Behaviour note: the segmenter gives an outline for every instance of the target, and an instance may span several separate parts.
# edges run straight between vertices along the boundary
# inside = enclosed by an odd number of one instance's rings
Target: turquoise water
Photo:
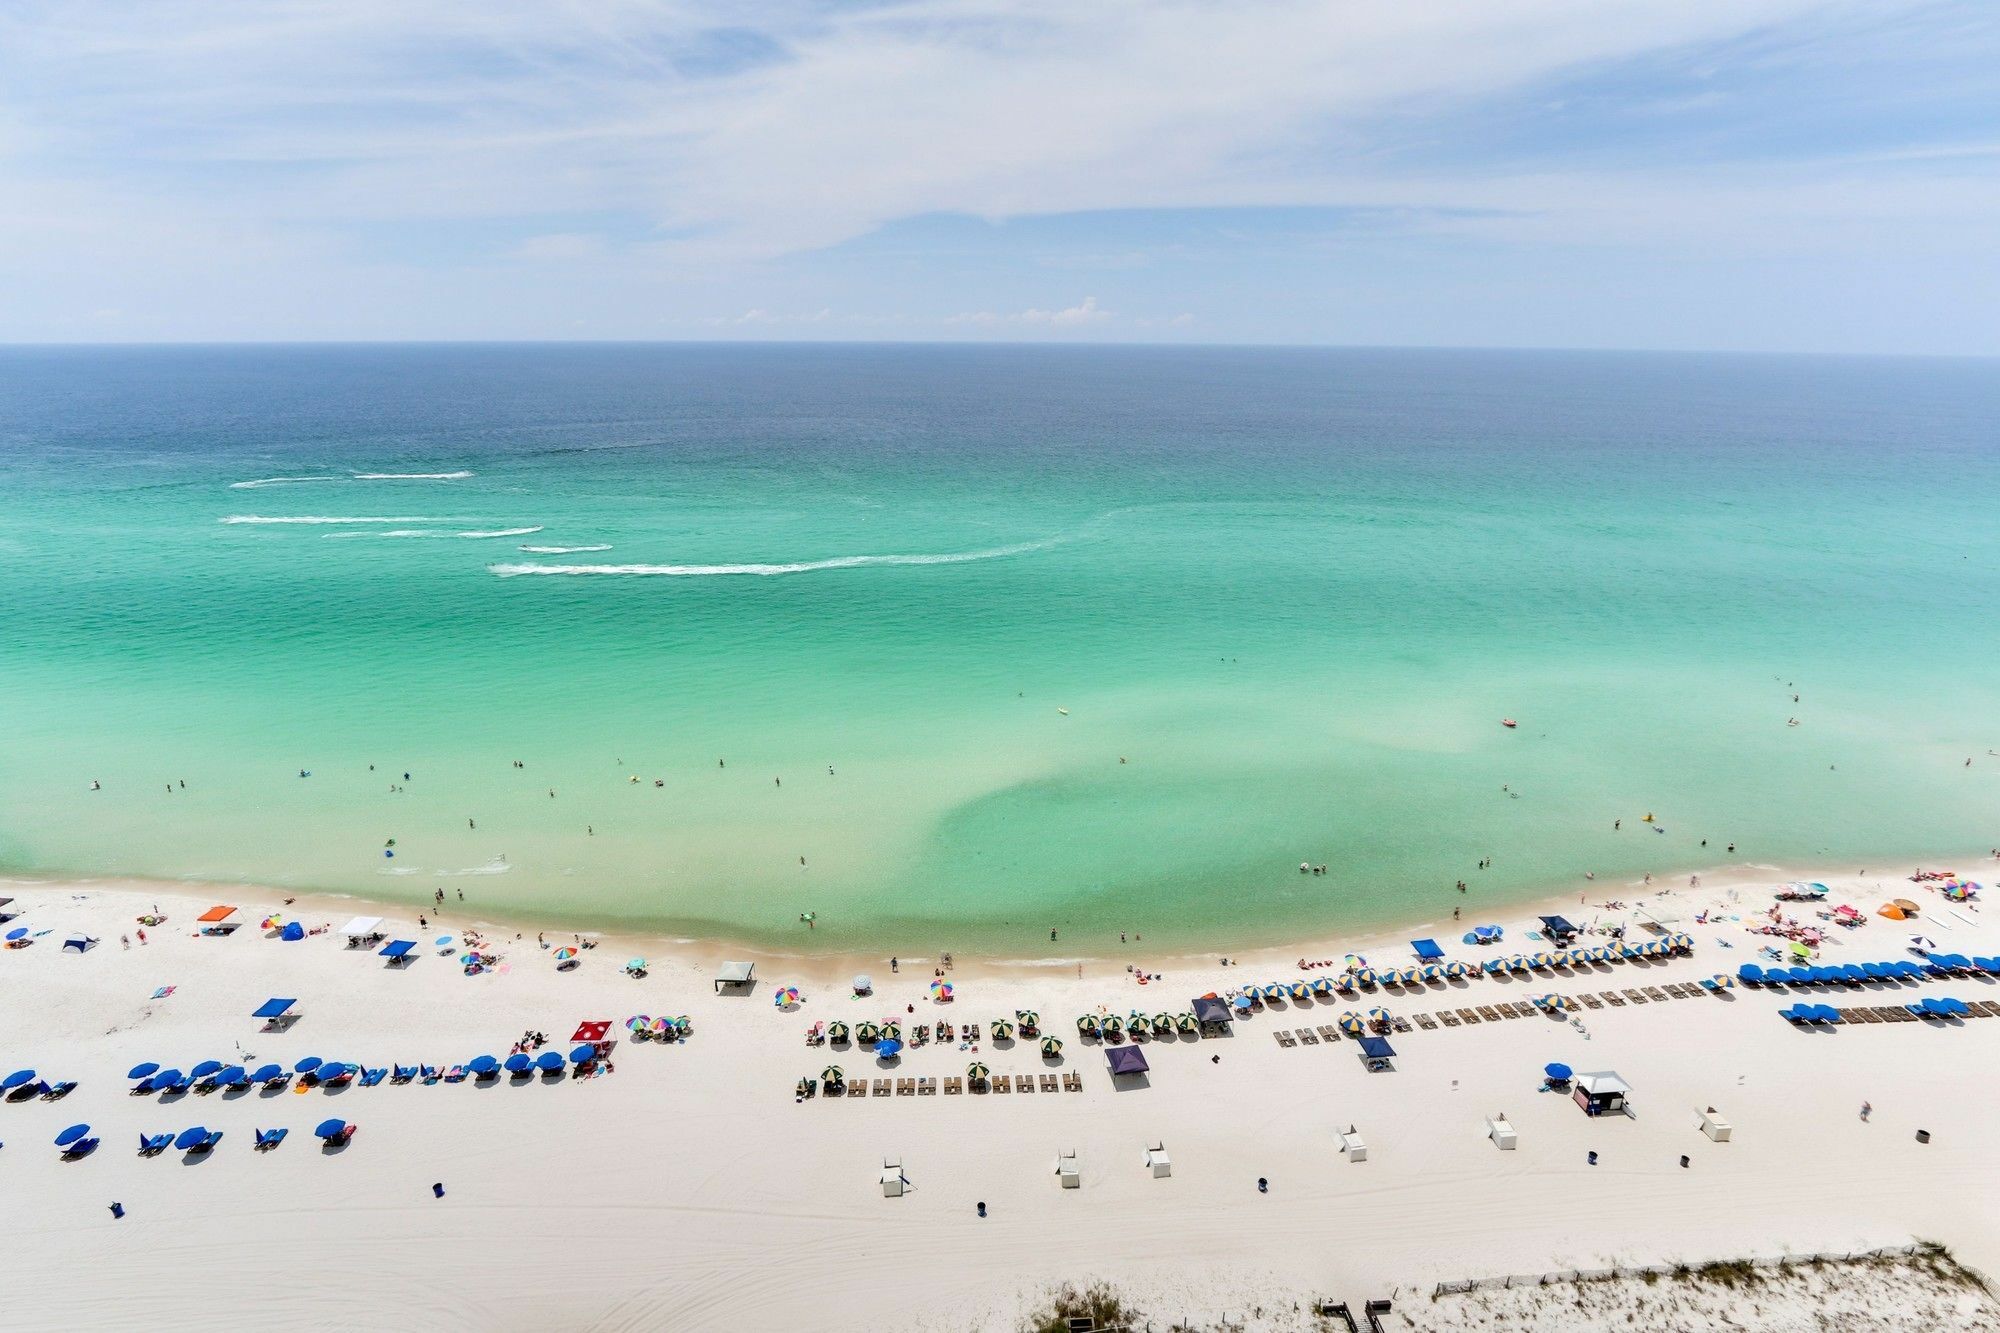
[[[492,912],[817,945],[1076,952],[1133,929],[1159,942],[1237,944],[1449,910],[1466,878],[1476,901],[1739,860],[1879,860],[1990,847],[2000,780],[2000,566],[1988,511],[1999,494],[2000,363],[1440,352],[768,347],[384,347],[380,348],[0,350],[0,869],[238,879],[423,902],[440,886]]]

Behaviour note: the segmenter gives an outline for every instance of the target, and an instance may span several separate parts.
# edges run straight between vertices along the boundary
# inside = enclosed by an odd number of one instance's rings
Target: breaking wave
[[[613,549],[610,544],[597,544],[595,545],[565,546],[522,545],[518,548],[522,553],[539,554],[564,554],[598,552],[607,551]]]
[[[489,571],[499,577],[542,576],[652,576],[671,577],[772,576],[878,566],[909,566],[959,564],[1005,558],[1053,547],[1064,539],[1057,537],[1038,541],[979,551],[947,554],[862,555],[780,564],[754,563],[696,565],[646,564],[561,564],[515,563],[489,565]]]
[[[298,516],[229,515],[218,520],[224,525],[359,525],[425,523],[437,522],[442,520],[427,516],[362,517],[312,515]]]

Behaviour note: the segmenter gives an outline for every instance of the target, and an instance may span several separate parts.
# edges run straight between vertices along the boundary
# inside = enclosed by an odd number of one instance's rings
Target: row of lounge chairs
[[[1499,1001],[1492,1004],[1415,1014],[1406,1019],[1399,1015],[1392,1016],[1391,1026],[1395,1032],[1408,1032],[1414,1027],[1424,1030],[1455,1027],[1529,1017],[1545,1012],[1529,1001]],[[1693,998],[1705,993],[1703,986],[1692,983],[1671,983],[1661,987],[1647,987],[1563,997],[1590,1010]],[[1273,1033],[1279,1045],[1286,1048],[1339,1040],[1339,1029],[1325,1024],[1312,1029],[1280,1030]]]
[[[852,1099],[872,1097],[937,1095],[941,1087],[944,1095],[985,1094],[1003,1095],[1084,1091],[1081,1075],[1066,1071],[1059,1076],[1053,1073],[1005,1075],[995,1074],[976,1080],[957,1077],[859,1078],[823,1084],[826,1097]],[[805,1096],[815,1095],[819,1085],[817,1079],[801,1079],[798,1091]]]
[[[1980,1000],[1967,1002],[1946,997],[1898,1005],[1837,1008],[1829,1005],[1801,1003],[1779,1011],[1780,1016],[1797,1026],[1908,1022],[1925,1019],[1942,1020],[1965,1018],[2000,1017],[2000,1002]]]
[[[1844,986],[1848,987],[1982,975],[2000,975],[2000,957],[1971,958],[1960,953],[1934,954],[1921,963],[1910,960],[1806,966],[1764,966],[1747,962],[1738,968],[1738,980],[1748,987]]]

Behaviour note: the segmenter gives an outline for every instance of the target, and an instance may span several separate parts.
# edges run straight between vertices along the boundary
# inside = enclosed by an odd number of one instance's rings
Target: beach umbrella
[[[1352,978],[1355,983],[1366,986],[1375,984],[1378,979],[1377,974],[1373,969],[1365,967],[1359,967],[1352,974]]]
[[[827,1031],[831,1040],[845,1040],[849,1037],[850,1031],[849,1025],[844,1022],[837,1020],[829,1023]]]
[[[1176,1016],[1175,1023],[1177,1028],[1184,1032],[1196,1030],[1197,1021],[1191,1012],[1184,1012]],[[2000,966],[1995,968],[2000,971]]]
[[[176,1150],[186,1151],[205,1141],[208,1136],[208,1132],[204,1126],[195,1126],[183,1131],[174,1141],[174,1146]]]
[[[1150,1021],[1147,1015],[1135,1009],[1128,1012],[1127,1021],[1128,1029],[1140,1032],[1147,1031],[1150,1027]]]
[[[143,1079],[157,1072],[160,1067],[156,1062],[145,1062],[133,1067],[128,1073],[128,1079]]]
[[[597,1056],[597,1050],[594,1044],[578,1044],[569,1051],[569,1059],[572,1063],[579,1064],[594,1060]]]
[[[1044,1056],[1052,1058],[1060,1055],[1062,1048],[1062,1042],[1057,1038],[1052,1036],[1041,1039],[1041,1051]]]
[[[865,1043],[872,1043],[880,1037],[881,1029],[879,1025],[870,1021],[864,1021],[856,1025],[855,1032],[857,1039]]]
[[[903,1048],[902,1041],[893,1039],[885,1039],[875,1044],[874,1054],[881,1059],[895,1058]]]
[[[1287,988],[1288,994],[1295,999],[1307,999],[1310,994],[1310,988],[1303,980],[1291,982]]]
[[[830,1065],[822,1071],[821,1080],[829,1086],[835,1086],[843,1084],[845,1080],[844,1070],[838,1065]]]
[[[316,1136],[326,1139],[336,1137],[346,1132],[347,1125],[345,1121],[337,1116],[320,1122],[315,1128],[314,1132]]]
[[[1039,1025],[1039,1015],[1036,1011],[1028,1010],[1017,1010],[1015,1014],[1016,1020],[1022,1028],[1031,1028]]]
[[[941,1002],[950,998],[953,992],[952,984],[937,978],[930,983],[930,997],[935,1001]]]
[[[475,965],[480,961],[478,955],[472,952],[468,952],[461,955],[459,960],[463,965],[470,966]]]
[[[891,1020],[884,1023],[881,1030],[881,1036],[886,1039],[899,1041],[903,1038],[900,1023]]]
[[[673,1021],[665,1016],[653,1018],[648,1026],[648,1031],[655,1036],[663,1036],[674,1029]]]
[[[90,1128],[88,1124],[75,1124],[61,1131],[55,1138],[54,1142],[56,1146],[67,1147],[88,1134]]]
[[[1714,985],[1718,988],[1733,988],[1736,984],[1736,979],[1725,974],[1716,974],[1712,979]]]
[[[553,1072],[561,1070],[563,1066],[563,1058],[559,1053],[552,1051],[546,1051],[539,1055],[535,1062],[538,1068],[548,1072]]]
[[[204,1079],[224,1068],[220,1061],[211,1059],[203,1061],[194,1066],[191,1072],[192,1076],[197,1079]]]
[[[972,1061],[967,1068],[967,1077],[969,1081],[977,1082],[987,1079],[991,1073],[988,1067],[982,1063]]]
[[[1095,1035],[1099,1030],[1099,1023],[1093,1016],[1087,1015],[1078,1016],[1076,1024],[1080,1033]]]
[[[1106,1015],[1101,1019],[1099,1024],[1101,1031],[1109,1033],[1123,1032],[1123,1021],[1114,1015]]]
[[[1356,983],[1354,978],[1350,975],[1342,974],[1331,979],[1332,986],[1339,991],[1350,992],[1355,988]]]
[[[0,1090],[10,1090],[31,1082],[35,1079],[37,1073],[32,1069],[22,1069],[9,1074],[4,1080],[0,1080]]]
[[[789,1008],[797,1005],[801,998],[800,993],[796,987],[787,986],[778,988],[774,995],[774,1005],[781,1008]]]
[[[1566,1012],[1571,1008],[1571,1004],[1567,997],[1557,994],[1552,994],[1547,997],[1549,1008],[1558,1013]]]
[[[228,1065],[216,1074],[217,1082],[225,1085],[233,1085],[248,1082],[245,1069],[240,1065]]]
[[[284,1072],[281,1066],[274,1063],[268,1063],[259,1067],[251,1076],[252,1082],[266,1082],[283,1077]]]
[[[321,1058],[314,1056],[309,1056],[299,1060],[293,1067],[293,1072],[299,1074],[311,1073],[319,1069],[324,1062]]]
[[[454,937],[448,934],[437,937],[433,944],[440,948],[445,948],[451,945]]]
[[[525,1073],[532,1069],[534,1063],[532,1057],[523,1052],[516,1052],[507,1057],[504,1068],[511,1073]]]
[[[1365,957],[1357,954],[1350,953],[1344,956],[1343,966],[1351,971],[1367,966],[1367,961]]]
[[[1529,966],[1536,969],[1544,969],[1553,965],[1554,961],[1552,955],[1546,952],[1539,952],[1532,955],[1529,959]]]
[[[1314,978],[1310,985],[1310,989],[1313,994],[1323,996],[1330,994],[1335,989],[1332,981],[1325,977]]]
[[[562,962],[574,959],[577,955],[577,951],[574,947],[565,946],[554,951],[554,961]]]
[[[17,927],[7,933],[6,938],[9,942],[25,938],[29,933],[27,927]]]
[[[1369,1021],[1374,1024],[1386,1026],[1390,1023],[1391,1019],[1390,1013],[1385,1008],[1378,1006],[1371,1008],[1368,1012]]]
[[[500,1062],[493,1056],[489,1054],[481,1054],[470,1061],[466,1067],[476,1074],[486,1074],[497,1070]]]
[[[1162,1012],[1152,1016],[1151,1025],[1154,1032],[1162,1034],[1170,1032],[1174,1025],[1174,1016],[1170,1013]]]
[[[1445,964],[1443,970],[1446,977],[1452,979],[1459,979],[1467,975],[1468,969],[1464,963],[1454,960]]]
[[[1286,994],[1284,985],[1271,983],[1255,989],[1261,997],[1268,999],[1282,998]]]
[[[1485,961],[1479,965],[1487,975],[1496,975],[1507,971],[1507,963],[1505,959],[1497,957]]]
[[[1427,983],[1441,983],[1444,978],[1444,971],[1442,967],[1434,964],[1423,967],[1420,971],[1421,979]]]
[[[1555,1062],[1545,1065],[1545,1076],[1551,1080],[1560,1082],[1569,1080],[1572,1076],[1573,1072],[1570,1067],[1563,1063]]]
[[[1547,1010],[1550,1004],[1551,996],[1545,994],[1530,996],[1529,1000],[1532,1005],[1538,1009]]]
[[[1250,998],[1246,996],[1238,995],[1232,1002],[1233,1007],[1240,1012],[1248,1012],[1252,1007],[1252,1002]]]
[[[1337,1021],[1338,1027],[1344,1032],[1352,1036],[1358,1036],[1364,1033],[1366,1025],[1360,1016],[1351,1011],[1346,1011],[1341,1014]]]
[[[179,1083],[185,1076],[179,1069],[175,1068],[161,1071],[152,1077],[151,1082],[156,1088],[164,1088]]]
[[[317,1074],[322,1081],[333,1081],[350,1076],[354,1071],[355,1067],[338,1061],[325,1063],[318,1069]]]
[[[628,1030],[636,1032],[650,1029],[652,1022],[651,1016],[641,1015],[636,1015],[628,1018],[627,1025]]]

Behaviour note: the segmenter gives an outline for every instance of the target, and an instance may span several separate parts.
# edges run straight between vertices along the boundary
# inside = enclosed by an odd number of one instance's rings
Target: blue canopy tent
[[[394,940],[378,951],[379,955],[389,959],[392,963],[404,961],[412,956],[417,946],[416,942],[407,940]]]
[[[145,1079],[159,1071],[160,1067],[156,1062],[144,1062],[133,1067],[128,1073],[127,1077],[134,1080]]]
[[[1543,915],[1540,919],[1547,933],[1552,936],[1559,942],[1564,942],[1580,933],[1577,927],[1561,915]]]
[[[1411,940],[1411,946],[1417,958],[1423,961],[1432,961],[1444,958],[1444,952],[1434,939]]]
[[[252,1018],[267,1020],[270,1024],[275,1025],[297,1016],[288,1013],[298,1001],[294,998],[273,997],[268,999],[252,1013]]]
[[[504,1064],[505,1069],[511,1073],[519,1074],[528,1072],[533,1068],[534,1062],[533,1058],[525,1053],[517,1052],[508,1056]]]
[[[286,941],[296,942],[306,938],[306,931],[301,923],[294,921],[285,924],[280,932],[280,938]]]
[[[1388,1062],[1396,1054],[1388,1041],[1378,1036],[1365,1035],[1357,1039],[1364,1062],[1370,1070],[1388,1069]]]
[[[581,1044],[572,1048],[569,1054],[570,1062],[578,1064],[585,1063],[598,1057],[595,1045]]]
[[[1142,1074],[1148,1072],[1149,1065],[1143,1050],[1133,1046],[1108,1047],[1105,1051],[1109,1073],[1114,1076]]]
[[[564,1065],[563,1057],[558,1053],[551,1051],[544,1051],[535,1061],[537,1067],[547,1072],[556,1072],[561,1070]]]
[[[1233,1021],[1229,1006],[1221,999],[1211,996],[1195,997],[1189,1004],[1198,1024],[1203,1027],[1214,1025],[1228,1024]]]

